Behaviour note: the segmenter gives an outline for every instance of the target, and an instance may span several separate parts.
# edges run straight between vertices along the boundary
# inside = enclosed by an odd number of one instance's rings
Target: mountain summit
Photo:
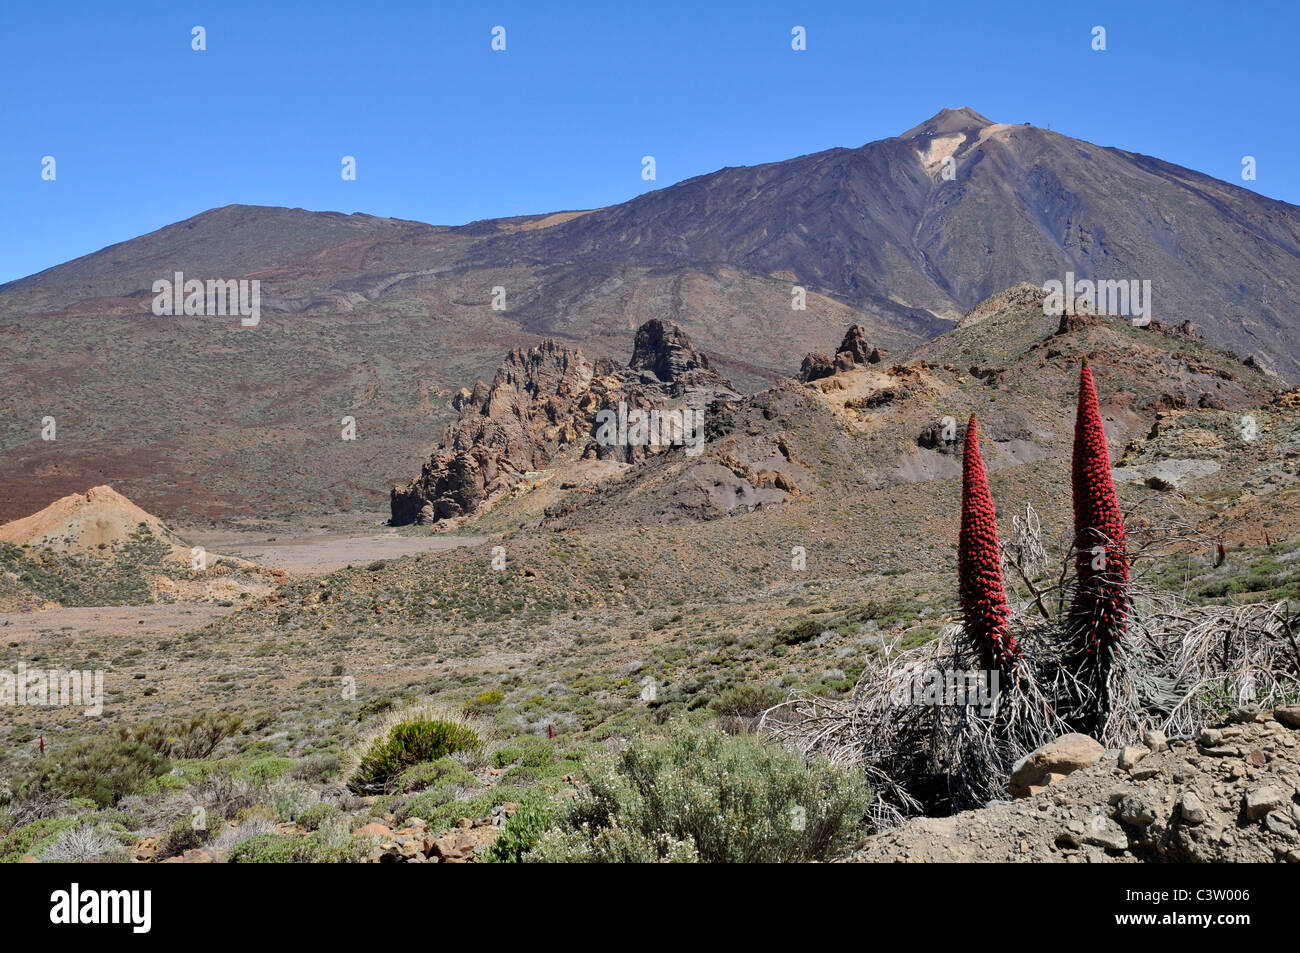
[[[996,124],[969,107],[961,107],[956,109],[944,108],[928,120],[902,134],[898,138],[908,140],[924,135],[931,136],[977,131]]]

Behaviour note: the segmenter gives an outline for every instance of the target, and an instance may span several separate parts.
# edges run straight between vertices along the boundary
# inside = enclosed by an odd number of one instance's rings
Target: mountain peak
[[[995,123],[969,107],[961,107],[956,109],[946,108],[942,109],[928,120],[902,134],[899,138],[909,139],[922,135],[931,136],[978,130]]]

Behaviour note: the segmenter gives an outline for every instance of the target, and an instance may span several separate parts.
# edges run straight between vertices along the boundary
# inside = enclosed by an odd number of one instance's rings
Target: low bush
[[[500,769],[516,764],[528,768],[545,768],[553,764],[556,759],[555,749],[552,742],[545,738],[533,735],[525,735],[513,739],[492,753],[492,765]]]
[[[502,691],[494,689],[483,692],[469,700],[464,706],[466,713],[481,713],[498,706],[506,697]]]
[[[677,861],[731,862],[794,862],[831,859],[848,850],[863,831],[871,793],[862,775],[837,768],[824,761],[805,762],[799,754],[749,735],[729,736],[715,730],[696,730],[681,723],[667,738],[635,738],[617,755],[607,756],[584,768],[586,786],[553,828],[539,838],[526,859],[539,861],[638,862]]]
[[[357,841],[348,840],[341,843],[318,830],[304,837],[287,834],[268,833],[256,835],[241,842],[231,852],[228,860],[232,863],[342,863],[359,862],[365,858],[365,846]]]
[[[171,721],[151,720],[131,730],[134,739],[147,745],[166,757],[185,759],[201,759],[209,757],[220,743],[237,732],[242,726],[242,719],[232,714],[223,712],[200,712],[186,719]]]
[[[61,834],[77,826],[78,820],[74,817],[43,817],[13,828],[0,841],[0,863],[13,863],[22,861],[25,857],[39,854]]]
[[[297,823],[308,831],[318,830],[325,822],[333,818],[342,816],[341,810],[336,806],[330,803],[321,801],[315,804],[302,813],[297,819]]]
[[[473,776],[458,762],[449,756],[430,762],[425,762],[412,766],[402,773],[397,783],[398,789],[405,793],[417,791],[442,783],[454,783],[468,785],[473,783]]]
[[[178,817],[170,826],[159,844],[159,852],[164,858],[182,854],[187,850],[202,847],[211,832],[207,828],[195,827],[193,815]]]
[[[42,851],[39,859],[46,862],[83,863],[106,862],[125,862],[128,857],[128,852],[123,842],[124,836],[104,822],[94,823],[88,822],[65,830],[58,834]]]
[[[70,749],[66,749],[48,758],[39,765],[27,786],[29,791],[49,792],[63,796],[88,798],[101,807],[111,806],[124,796],[140,791],[169,770],[168,759],[146,744],[134,739],[128,730],[124,730],[117,736],[99,736],[83,739]]]
[[[497,839],[486,854],[485,861],[492,863],[520,863],[551,825],[553,817],[553,810],[547,797],[542,792],[531,792],[518,805],[514,814],[505,822]]]
[[[349,782],[349,788],[357,793],[373,793],[391,790],[399,776],[407,769],[423,762],[433,762],[453,753],[481,749],[482,742],[477,733],[467,725],[448,720],[419,716],[400,722],[371,744]]]
[[[753,718],[782,701],[786,695],[773,685],[759,685],[745,684],[731,686],[710,702],[710,709],[720,716],[728,717]]]

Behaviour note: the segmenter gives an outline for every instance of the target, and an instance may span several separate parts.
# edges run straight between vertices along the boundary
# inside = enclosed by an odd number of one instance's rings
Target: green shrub
[[[536,769],[518,765],[504,772],[500,777],[500,782],[525,787],[531,786],[540,779]]]
[[[779,689],[770,685],[756,685],[746,684],[729,687],[710,702],[710,707],[717,715],[734,717],[753,718],[782,701],[785,695]]]
[[[436,785],[421,792],[410,799],[396,812],[397,822],[405,822],[408,818],[417,817],[427,820],[445,815],[444,808],[456,801],[463,788],[457,783]]]
[[[519,761],[520,766],[531,768],[545,768],[553,764],[556,760],[554,747],[549,740],[536,736],[529,736],[520,740],[522,751]]]
[[[146,744],[134,739],[129,731],[123,730],[118,737],[99,736],[83,739],[72,748],[64,750],[42,762],[30,783],[30,790],[55,793],[69,797],[86,797],[102,808],[111,806],[123,797],[141,791],[170,769],[168,759]]]
[[[781,644],[790,645],[799,644],[811,641],[821,635],[828,627],[823,621],[809,619],[789,625],[777,632],[776,641]]]
[[[360,707],[357,718],[360,721],[372,716],[385,713],[396,708],[397,702],[392,696],[384,695],[366,701]]]
[[[529,792],[507,784],[501,783],[491,789],[464,800],[457,796],[461,789],[455,786],[440,785],[413,798],[397,814],[399,821],[409,817],[419,817],[426,820],[429,830],[436,832],[445,830],[453,825],[461,818],[478,818],[488,816],[496,806],[508,802],[520,803]]]
[[[187,719],[168,722],[153,719],[131,730],[131,736],[166,757],[186,759],[201,759],[209,757],[221,741],[235,734],[242,726],[242,719],[232,714],[223,712],[200,712]]]
[[[349,782],[349,788],[358,793],[371,793],[390,790],[398,776],[408,768],[416,764],[434,761],[456,752],[479,750],[483,745],[475,731],[466,725],[450,721],[419,716],[395,725],[387,734],[372,744]]]
[[[492,765],[500,769],[516,764],[529,768],[545,768],[555,763],[556,756],[553,744],[548,739],[533,735],[524,735],[516,738],[496,750],[492,756]]]
[[[266,784],[279,778],[294,768],[296,764],[295,760],[291,758],[272,755],[261,755],[251,759],[233,769],[236,775],[256,785]]]
[[[505,696],[501,690],[493,689],[481,693],[468,701],[464,707],[466,713],[480,713],[498,705],[504,700]]]
[[[621,751],[583,769],[587,786],[551,830],[541,837],[526,859],[543,861],[640,862],[697,860],[707,862],[791,862],[833,858],[850,848],[861,833],[871,794],[862,775],[836,768],[823,760],[807,763],[798,754],[748,735],[728,736],[715,730],[695,730],[682,723],[665,739],[636,737]]]
[[[449,783],[468,785],[473,783],[474,777],[462,766],[449,756],[430,762],[425,762],[412,766],[402,773],[397,783],[398,789],[403,792],[411,792],[430,787],[436,784]]]
[[[518,805],[515,812],[502,827],[500,834],[487,853],[485,859],[491,863],[520,863],[544,832],[551,826],[553,814],[551,804],[545,795],[539,792],[531,792]]]
[[[307,810],[319,801],[319,795],[305,783],[288,778],[282,778],[269,785],[266,790],[267,801],[279,820],[293,822]]]
[[[510,744],[497,749],[492,755],[492,765],[498,769],[506,767],[515,763],[522,757],[522,749],[516,745]]]
[[[187,815],[177,819],[170,825],[159,846],[161,854],[166,857],[177,856],[187,850],[201,847],[205,843],[210,832],[204,829],[196,829],[193,825],[191,816]]]
[[[365,850],[362,844],[351,840],[339,843],[323,836],[321,831],[316,831],[303,838],[290,834],[260,834],[243,841],[231,851],[229,859],[230,863],[348,863],[364,860]]]
[[[300,780],[318,783],[323,782],[339,774],[342,767],[341,757],[331,752],[314,756],[298,763],[292,770],[292,776]]]
[[[341,817],[342,813],[338,807],[328,802],[319,802],[302,813],[297,820],[297,824],[310,831],[316,831],[325,823],[336,816]]]
[[[79,821],[75,816],[41,818],[12,830],[4,837],[0,839],[0,863],[13,863],[22,861],[27,856],[37,856],[62,833],[77,826]]]

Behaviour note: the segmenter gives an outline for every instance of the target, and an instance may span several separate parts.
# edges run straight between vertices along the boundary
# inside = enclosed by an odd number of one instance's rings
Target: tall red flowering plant
[[[1128,611],[1129,570],[1124,525],[1111,474],[1110,460],[1093,377],[1085,357],[1082,365],[1075,426],[1072,471],[1077,586],[1068,618],[1076,652],[1076,672],[1085,668],[1104,673],[1124,636]]]
[[[996,514],[979,445],[977,419],[972,415],[966,432],[963,455],[963,487],[958,555],[959,569],[959,591],[966,635],[974,644],[984,671],[1000,670],[1004,675],[1013,672],[1021,651],[1009,628],[1010,609],[1003,584]]]

